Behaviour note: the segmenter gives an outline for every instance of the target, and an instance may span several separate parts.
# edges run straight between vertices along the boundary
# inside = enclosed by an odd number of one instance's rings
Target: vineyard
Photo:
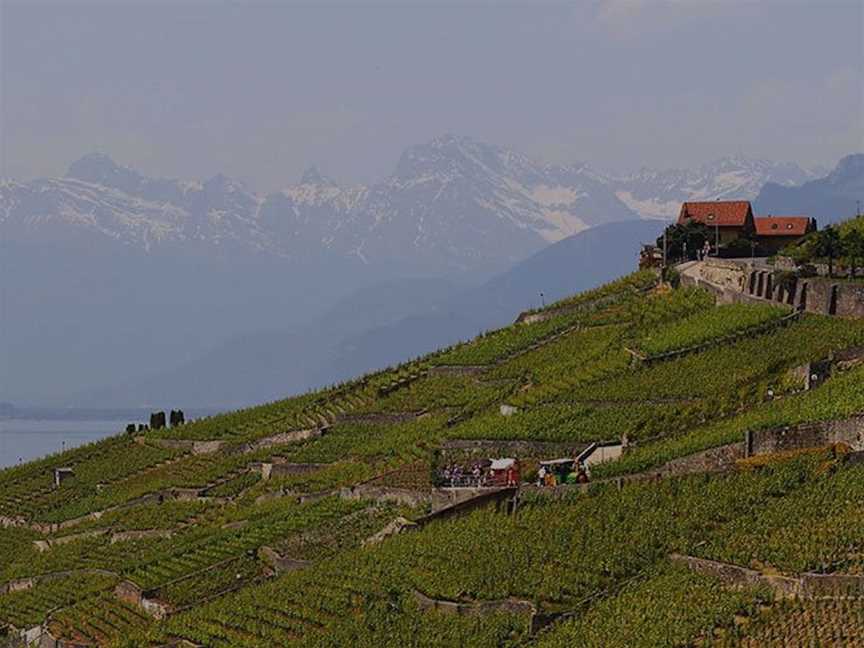
[[[863,322],[805,314],[791,319],[788,309],[766,305],[716,305],[710,292],[658,285],[656,274],[646,270],[520,316],[515,324],[440,351],[325,389],[164,429],[135,431],[0,471],[0,647],[32,627],[80,646],[172,647],[182,640],[205,646],[485,646],[554,648],[560,646],[798,645],[854,645],[863,641],[857,600],[776,600],[773,592],[757,586],[731,588],[718,577],[699,574],[668,558],[674,553],[746,567],[767,574],[864,575],[864,468],[857,443],[742,459],[718,474],[701,467],[688,476],[657,478],[653,470],[744,439],[745,433],[848,419],[864,412]],[[480,507],[466,489],[434,488],[447,455],[479,470],[503,453],[523,461],[519,496]],[[536,486],[538,462],[604,442],[623,448],[620,456],[591,466],[589,488]],[[55,486],[54,469],[71,468],[72,476]],[[806,380],[817,364],[825,377]]]
[[[750,305],[735,304],[717,307],[685,318],[677,322],[646,333],[637,340],[637,348],[649,357],[705,343],[715,339],[736,335],[750,331],[756,327],[778,320],[788,313],[787,309],[769,305]]]

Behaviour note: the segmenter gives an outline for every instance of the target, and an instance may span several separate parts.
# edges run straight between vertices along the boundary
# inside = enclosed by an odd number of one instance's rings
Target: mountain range
[[[797,185],[823,187],[813,173],[792,164],[728,157],[692,170],[642,171],[627,176],[604,173],[586,163],[546,165],[513,150],[447,134],[404,151],[390,176],[371,186],[341,186],[313,167],[284,190],[263,195],[222,174],[203,181],[152,178],[96,152],[73,162],[64,177],[0,182],[0,272],[5,278],[4,333],[1,337],[0,399],[27,405],[143,406],[169,399],[187,406],[236,405],[307,388],[421,352],[423,330],[435,347],[502,323],[525,306],[559,274],[570,273],[565,284],[571,293],[627,271],[635,262],[635,239],[623,246],[623,231],[644,241],[688,199],[755,198],[763,185],[793,192]],[[542,275],[525,274],[530,289],[508,292],[497,307],[485,300],[495,282],[551,246],[574,239],[566,263],[546,264]],[[603,274],[596,269],[607,257],[617,265]],[[260,340],[281,351],[268,357]],[[842,173],[856,175],[854,164]]]
[[[803,214],[816,218],[820,225],[837,223],[859,213],[864,203],[864,154],[853,154],[843,158],[833,170],[826,177],[810,181],[798,186],[785,186],[772,182],[766,183],[757,196],[754,204],[760,214]]]
[[[513,150],[447,134],[404,151],[390,177],[375,185],[342,187],[312,167],[304,173],[299,183],[267,195],[255,194],[240,182],[219,174],[205,181],[151,178],[115,162],[105,154],[91,153],[72,163],[64,177],[0,183],[0,216],[10,238],[52,238],[83,231],[97,244],[119,244],[152,252],[208,248],[209,253],[265,254],[295,261],[354,259],[365,265],[392,264],[426,274],[499,271],[554,242],[599,224],[638,218],[672,218],[683,200],[753,199],[766,182],[792,187],[815,177],[796,165],[735,157],[721,159],[694,170],[644,170],[627,176],[604,174],[584,163],[568,165],[543,164]]]

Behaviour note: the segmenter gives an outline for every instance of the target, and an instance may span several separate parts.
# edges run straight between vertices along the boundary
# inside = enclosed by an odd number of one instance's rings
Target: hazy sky
[[[70,161],[94,149],[157,176],[207,177],[221,171],[244,179],[262,191],[296,182],[304,167],[313,163],[341,181],[375,181],[390,173],[403,148],[449,131],[511,146],[548,161],[588,161],[602,167],[687,166],[732,153],[832,166],[841,155],[864,149],[864,9],[862,0],[801,2],[591,1],[555,5],[511,6],[402,3],[319,5],[194,2],[0,2],[2,175],[21,178],[62,173]]]

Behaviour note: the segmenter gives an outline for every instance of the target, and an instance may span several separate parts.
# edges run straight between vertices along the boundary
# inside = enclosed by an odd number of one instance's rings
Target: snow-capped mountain
[[[553,242],[597,224],[637,217],[614,194],[607,181],[583,165],[568,167],[539,164],[514,151],[449,134],[405,151],[391,176],[375,186],[342,187],[312,167],[303,174],[300,183],[266,196],[256,195],[240,183],[220,174],[204,182],[146,177],[133,169],[119,165],[103,154],[89,154],[73,163],[64,178],[0,184],[0,210],[13,237],[53,236],[71,229],[147,250],[191,245],[246,249],[292,259],[351,258],[366,263],[400,261],[409,266],[459,271],[505,267]]]
[[[38,179],[27,183],[7,182],[0,184],[0,213],[4,213],[10,238],[57,237],[64,233],[85,236],[89,233],[99,235],[108,240],[147,250],[179,244],[217,246],[253,246],[261,250],[269,247],[269,240],[258,227],[257,218],[261,199],[246,190],[241,184],[220,174],[204,182],[147,178],[135,170],[115,164],[107,155],[94,153],[73,162],[64,178]],[[92,242],[99,244],[97,235]]]
[[[615,195],[630,208],[644,218],[654,218],[669,219],[677,217],[682,202],[704,200],[753,200],[766,183],[771,182],[784,186],[797,185],[820,176],[819,170],[806,171],[796,164],[748,159],[741,156],[723,158],[703,165],[696,169],[643,170],[631,175],[618,178],[610,177],[609,181],[615,188]]]
[[[452,267],[470,268],[490,258],[512,262],[546,245],[599,223],[636,218],[614,195],[608,185],[583,172],[583,167],[557,167],[539,164],[516,152],[463,137],[444,135],[426,144],[410,148],[402,155],[392,176],[382,183],[371,188],[365,199],[352,214],[346,228],[352,240],[351,251],[364,259],[394,253],[393,244],[430,263],[441,257]]]
[[[812,180],[812,174],[793,164],[733,157],[706,164],[695,170],[643,171],[623,178],[602,174],[586,164],[554,165],[539,163],[516,151],[454,135],[445,135],[404,151],[392,175],[374,186],[342,187],[313,167],[305,171],[299,183],[269,195],[257,195],[241,183],[220,174],[203,182],[153,178],[117,164],[104,154],[88,154],[73,163],[64,178],[0,182],[0,216],[10,237],[61,239],[68,235],[123,244],[148,251],[170,251],[178,247],[225,251],[244,251],[287,259],[326,262],[337,259],[409,269],[451,272],[500,270],[558,240],[600,224],[638,218],[674,218],[683,200],[753,199],[767,181],[786,186]]]

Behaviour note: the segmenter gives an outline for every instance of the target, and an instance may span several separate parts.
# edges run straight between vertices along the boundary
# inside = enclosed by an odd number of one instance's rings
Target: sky
[[[95,149],[153,176],[205,178],[220,172],[242,179],[259,191],[273,191],[296,182],[310,164],[344,183],[372,183],[389,175],[403,149],[446,132],[512,147],[550,163],[586,161],[603,169],[625,171],[642,167],[689,167],[729,154],[831,166],[844,154],[864,150],[864,1],[708,2],[704,0],[585,0],[571,4],[342,3],[166,2],[56,2],[0,0],[0,176],[22,179],[63,173],[72,160]]]

